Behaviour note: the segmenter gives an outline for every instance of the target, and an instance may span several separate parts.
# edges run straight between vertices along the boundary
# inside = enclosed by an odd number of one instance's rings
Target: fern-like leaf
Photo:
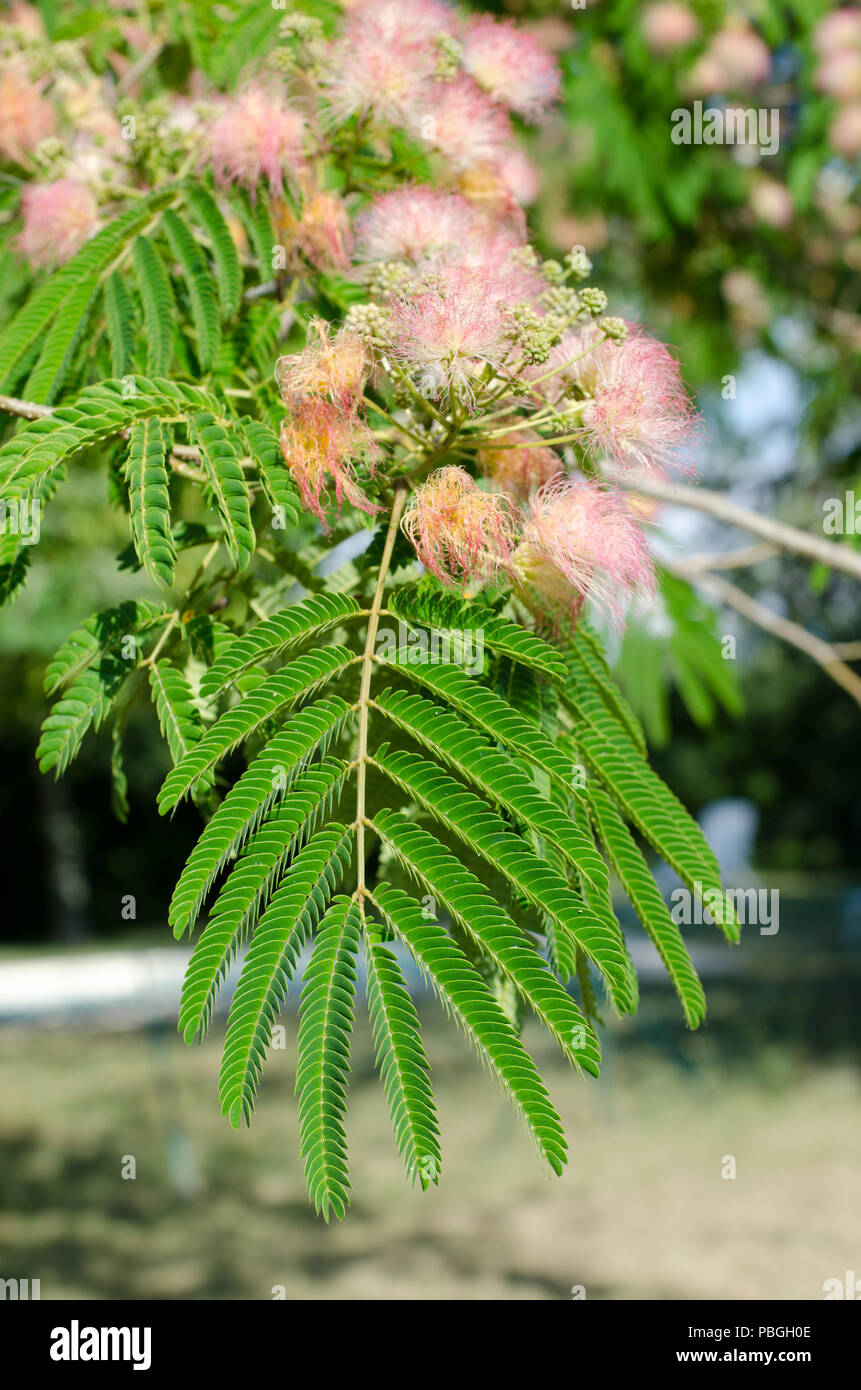
[[[213,365],[221,337],[219,309],[210,273],[205,259],[187,224],[175,211],[165,211],[162,221],[173,254],[183,273],[196,335],[196,352],[201,369],[206,373]]]
[[[424,971],[447,1008],[451,1009],[517,1108],[540,1152],[556,1173],[561,1173],[566,1161],[566,1145],[561,1123],[533,1062],[507,1018],[479,974],[441,926],[424,918],[418,905],[404,893],[388,884],[379,884],[372,896],[386,923],[405,944]]]
[[[233,565],[240,571],[247,566],[254,551],[255,539],[251,518],[248,488],[240,462],[240,454],[237,446],[227,429],[210,413],[201,412],[193,417],[191,424],[192,436],[200,451],[202,464],[207,474],[209,487],[222,522],[225,540]]]
[[[325,814],[344,776],[343,763],[326,763],[305,773],[252,835],[219,894],[209,919],[195,946],[186,972],[180,1007],[179,1028],[187,1042],[206,1033],[217,992],[235,953],[253,930],[283,872],[286,863],[315,829],[320,815]]]
[[[237,312],[241,301],[243,278],[238,253],[229,229],[215,201],[205,189],[198,185],[187,185],[183,191],[184,200],[208,236],[215,269],[222,316],[226,319],[232,318]]]
[[[706,1003],[703,990],[677,925],[674,921],[642,854],[632,837],[622,817],[604,790],[594,785],[588,791],[590,809],[598,831],[622,886],[642,924],[657,950],[680,999],[688,1026],[695,1029],[705,1017]]]
[[[128,485],[133,543],[140,562],[153,578],[168,586],[173,583],[176,555],[176,550],[171,530],[169,486],[169,477],[165,459],[167,444],[159,420],[147,419],[135,423],[130,430],[128,453],[123,468]]]
[[[351,651],[343,647],[330,647],[298,657],[289,667],[265,680],[239,703],[220,717],[206,732],[203,737],[166,779],[161,795],[163,809],[167,809],[189,790],[198,787],[202,778],[211,772],[220,760],[259,729],[267,721],[343,669],[354,659]]]
[[[280,654],[296,643],[312,638],[316,639],[335,624],[360,614],[361,610],[357,601],[348,595],[333,594],[310,597],[258,623],[229,647],[207,672],[201,683],[201,694],[208,699],[213,698],[244,672],[258,663]]]
[[[329,744],[343,729],[351,716],[350,707],[340,698],[328,698],[302,710],[291,719],[289,728],[276,735],[253,761],[227,795],[205,827],[183,870],[174,892],[169,912],[169,920],[177,938],[192,927],[210,886],[227,861],[241,846],[265,816],[276,800],[293,785],[315,753],[324,753]],[[175,806],[183,793],[184,777],[177,780],[169,773],[159,798],[159,808],[163,814]]]
[[[306,1181],[313,1204],[327,1222],[332,1215],[343,1219],[349,1199],[347,1144],[344,1122],[356,983],[356,964],[361,922],[358,907],[345,897],[334,900],[317,933],[311,958],[306,971],[301,994],[296,1091],[299,1098],[300,1149],[305,1162]]]
[[[599,921],[558,872],[530,851],[521,837],[489,810],[485,802],[465,789],[431,763],[406,751],[391,752],[384,749],[376,753],[375,764],[411,797],[474,850],[507,879],[513,889],[540,912],[553,919],[560,931],[568,932],[600,969],[616,1006],[622,1012],[633,1012],[637,998],[636,977],[618,925]]]
[[[597,1038],[573,1000],[552,974],[525,933],[517,928],[482,883],[461,865],[454,854],[426,830],[393,811],[375,813],[372,825],[407,870],[423,884],[431,896],[472,938],[502,974],[509,979],[525,1001],[553,1035],[568,1058],[597,1076],[601,1054]]]
[[[371,943],[366,948],[368,1013],[375,1044],[376,1060],[383,1084],[398,1150],[404,1160],[409,1178],[414,1183],[417,1177],[424,1191],[439,1179],[441,1168],[438,1120],[429,1078],[430,1070],[422,1041],[419,1020],[395,954],[383,943]]]
[[[176,304],[169,277],[154,245],[147,237],[141,236],[136,239],[133,249],[133,263],[143,306],[144,327],[147,346],[146,371],[158,377],[168,370],[172,356],[174,328],[177,318]]]

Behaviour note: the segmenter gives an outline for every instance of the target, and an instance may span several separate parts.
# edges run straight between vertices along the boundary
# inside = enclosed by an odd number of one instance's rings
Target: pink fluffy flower
[[[357,220],[355,230],[358,258],[371,262],[405,261],[418,265],[445,264],[457,259],[476,238],[485,234],[489,220],[462,196],[423,185],[407,185],[379,196]]]
[[[848,47],[844,50],[828,52],[823,58],[817,70],[815,81],[818,89],[843,103],[861,97],[861,49]]]
[[[505,154],[512,141],[512,131],[507,115],[470,77],[462,73],[450,81],[437,81],[413,88],[409,111],[409,125],[412,132],[429,146],[439,151],[456,170],[466,170],[478,165],[496,166]]]
[[[487,364],[500,365],[509,348],[506,336],[508,325],[502,310],[504,291],[491,274],[475,268],[455,266],[446,268],[431,278],[425,288],[414,289],[391,302],[391,336],[393,357],[417,377],[420,391],[436,398],[449,389],[469,400],[473,398],[475,381]]]
[[[620,344],[604,339],[597,325],[590,324],[564,335],[544,366],[526,375],[541,377],[554,373],[541,383],[542,392],[560,405],[562,395],[588,398],[579,415],[581,441],[592,452],[611,456],[620,466],[639,468],[671,468],[690,472],[692,453],[700,435],[700,419],[693,409],[681,379],[678,363],[664,345],[633,323],[628,325],[628,337]]]
[[[532,35],[508,21],[499,21],[489,15],[476,15],[467,23],[462,37],[464,66],[480,86],[498,102],[527,119],[538,120],[558,98],[560,87],[560,73],[554,57]]]
[[[755,183],[751,189],[749,198],[751,209],[759,219],[776,228],[785,228],[791,224],[794,214],[794,207],[790,193],[784,185],[778,181],[764,177]]]
[[[453,8],[442,0],[357,0],[348,6],[350,21],[360,20],[374,26],[384,40],[407,38],[428,42],[445,35],[454,34],[456,27],[456,16]]]
[[[443,467],[432,474],[410,497],[401,526],[414,547],[421,563],[442,582],[451,586],[472,581],[480,584],[493,579],[508,564],[513,548],[512,512],[509,500],[501,494],[483,491],[468,473],[457,467]]]
[[[313,265],[320,269],[346,270],[349,265],[353,247],[353,234],[345,204],[339,196],[319,190],[309,190],[305,192],[301,213],[296,230],[296,240],[301,251]]]
[[[22,195],[23,228],[18,243],[20,252],[34,267],[45,267],[65,263],[82,247],[95,231],[98,218],[97,202],[89,187],[72,179],[62,179],[50,183],[29,185]]]
[[[0,157],[19,164],[23,157],[31,153],[41,141],[54,133],[56,126],[56,117],[53,107],[44,96],[42,85],[31,80],[25,71],[14,62],[6,62],[0,72]]]
[[[521,149],[513,148],[501,157],[497,167],[500,178],[519,206],[526,207],[535,202],[540,190],[540,173],[536,166]]]
[[[671,53],[693,41],[699,33],[699,22],[696,16],[686,5],[669,0],[660,0],[659,3],[648,4],[643,14],[642,27],[647,46],[654,54],[662,56]]]
[[[623,626],[626,603],[654,594],[654,568],[641,530],[620,493],[583,480],[563,479],[546,485],[530,504],[521,541],[511,560],[520,595],[529,607],[547,611],[555,625],[565,616],[575,622],[587,597],[619,627]]]
[[[373,470],[375,447],[373,435],[358,417],[319,396],[294,399],[281,428],[281,450],[305,506],[319,518],[324,528],[328,527],[326,512],[332,505],[332,491],[339,512],[344,500],[371,515],[378,510],[355,480],[355,464],[366,460]]]
[[[368,372],[368,351],[364,341],[343,327],[332,335],[329,325],[321,319],[314,319],[309,323],[305,347],[300,353],[279,358],[276,364],[275,375],[285,403],[289,404],[310,396],[321,396],[348,412],[355,408]]]
[[[701,425],[683,385],[678,364],[664,344],[633,324],[629,326],[629,335],[622,344],[606,341],[584,360],[581,378],[590,388],[591,400],[581,414],[584,443],[594,451],[610,454],[617,464],[637,468],[674,468],[683,472],[692,470],[692,454],[699,437]]]
[[[548,482],[564,473],[564,467],[558,455],[542,444],[538,437],[522,431],[513,431],[478,450],[478,461],[482,470],[496,488],[510,496],[517,503],[525,502]]]
[[[726,22],[724,26],[713,38],[706,53],[722,70],[726,87],[736,91],[748,90],[768,78],[771,62],[770,50],[763,40],[744,19],[735,18]]]
[[[829,137],[834,147],[841,156],[848,160],[861,155],[861,101],[848,104],[839,111],[829,128]]]
[[[813,46],[822,55],[838,52],[852,46],[861,47],[861,10],[842,7],[828,13],[815,28],[813,36]]]
[[[305,119],[278,95],[259,85],[253,85],[237,98],[227,103],[209,131],[209,157],[216,179],[224,186],[238,182],[254,194],[260,181],[266,178],[274,195],[282,192],[285,185],[293,182],[306,166],[303,151]]]
[[[436,38],[453,32],[454,22],[452,11],[437,0],[366,0],[352,8],[342,34],[329,49],[322,81],[323,88],[338,119],[371,114],[384,123],[400,125],[406,122],[418,88],[432,79],[440,55]]]

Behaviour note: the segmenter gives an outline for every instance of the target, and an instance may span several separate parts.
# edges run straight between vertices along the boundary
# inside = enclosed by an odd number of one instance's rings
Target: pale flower
[[[61,179],[48,183],[31,185],[25,188],[22,198],[23,227],[18,243],[21,254],[35,267],[49,267],[64,263],[77,253],[95,231],[98,223],[97,201],[89,187],[72,179]]]
[[[239,183],[254,195],[261,180],[267,181],[274,195],[296,180],[305,167],[303,144],[306,123],[301,114],[292,108],[277,94],[259,85],[252,85],[240,96],[226,103],[210,128],[208,139],[208,157],[217,180],[224,186]]]
[[[564,479],[545,486],[531,502],[523,528],[522,540],[513,555],[511,564],[521,598],[531,610],[545,613],[556,626],[565,617],[575,622],[586,599],[592,602],[618,627],[623,626],[626,605],[634,599],[651,597],[654,591],[654,569],[642,529],[632,515],[622,494],[584,480]]]
[[[508,21],[499,21],[489,15],[481,14],[469,19],[462,36],[464,66],[479,85],[501,104],[527,119],[535,120],[542,116],[558,98],[560,89],[560,73],[554,57],[532,35]]]
[[[464,469],[449,466],[437,470],[410,495],[401,527],[413,545],[420,562],[444,584],[451,586],[471,582],[481,584],[494,579],[507,566],[513,547],[512,509],[508,498],[501,494],[483,491]]]

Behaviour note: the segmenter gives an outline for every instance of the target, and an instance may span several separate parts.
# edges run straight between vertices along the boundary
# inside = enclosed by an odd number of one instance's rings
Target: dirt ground
[[[282,1288],[287,1299],[569,1299],[578,1285],[589,1299],[745,1298],[822,1299],[824,1281],[861,1267],[861,1087],[857,1070],[844,1063],[815,1068],[779,1052],[729,1066],[703,1054],[686,1068],[655,1051],[610,1045],[609,1064],[601,1083],[576,1078],[539,1043],[534,1051],[567,1126],[571,1162],[564,1178],[546,1177],[502,1094],[457,1035],[428,1011],[427,1041],[442,1124],[444,1169],[440,1187],[426,1194],[408,1188],[394,1147],[363,1024],[357,1030],[349,1125],[354,1203],[345,1222],[327,1227],[307,1207],[297,1144],[292,1034],[286,1050],[271,1055],[253,1128],[236,1135],[220,1116],[216,1096],[219,1038],[189,1051],[168,1031],[118,1035],[0,1032],[4,1098],[0,1123],[0,1277],[40,1278],[42,1298],[271,1299]]]

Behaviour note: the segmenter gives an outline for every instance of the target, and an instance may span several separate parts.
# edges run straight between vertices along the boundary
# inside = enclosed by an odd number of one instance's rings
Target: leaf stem
[[[367,892],[365,881],[365,868],[366,782],[370,693],[374,649],[382,607],[384,590],[398,529],[408,494],[406,483],[400,482],[396,487],[374,595],[369,616],[362,662],[361,679],[358,707],[357,788],[356,819],[357,875],[356,900],[362,905]]]

